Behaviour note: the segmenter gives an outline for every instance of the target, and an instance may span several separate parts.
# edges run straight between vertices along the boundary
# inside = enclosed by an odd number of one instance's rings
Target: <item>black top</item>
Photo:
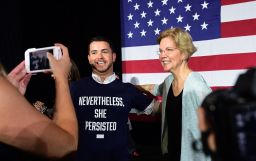
[[[182,117],[182,97],[183,89],[181,92],[178,96],[175,97],[173,93],[172,86],[171,84],[171,86],[168,93],[166,105],[166,116],[168,128],[168,152],[169,160],[174,161],[180,161],[181,147],[181,137]]]
[[[72,83],[71,86],[71,93],[77,116],[79,125],[79,140],[77,157],[79,161],[128,161],[129,159],[127,140],[127,136],[128,130],[127,126],[128,116],[131,108],[136,108],[141,111],[145,109],[152,101],[152,99],[145,95],[133,85],[129,83],[123,83],[121,80],[117,79],[108,84],[98,84],[91,76]]]

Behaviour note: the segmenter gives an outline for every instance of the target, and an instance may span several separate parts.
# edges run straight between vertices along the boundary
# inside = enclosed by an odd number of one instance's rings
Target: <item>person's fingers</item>
[[[22,86],[26,88],[30,80],[32,75],[31,74],[27,74],[27,76],[26,74],[22,81]]]
[[[52,72],[51,77],[53,77],[55,80],[54,72],[54,68],[55,70],[56,66],[58,66],[57,62],[58,63],[57,61],[59,60],[56,60],[52,54],[48,53],[47,52],[47,57],[49,60],[50,65],[52,69],[51,74]]]
[[[26,91],[27,87],[28,84],[32,75],[30,74],[26,74],[23,79],[19,82],[18,88],[20,92],[20,93],[24,95]]]
[[[48,52],[47,53],[47,57],[49,61],[51,66],[52,66],[52,64],[56,62],[56,60],[53,55]]]
[[[7,79],[14,85],[23,79],[27,73],[26,74],[26,70],[25,68],[21,69],[23,68],[15,68],[17,69],[12,71],[12,72],[7,75]]]
[[[53,72],[49,71],[43,71],[44,74],[51,74]]]
[[[11,74],[15,74],[19,73],[23,70],[25,69],[25,61],[23,60],[20,64],[15,67],[10,73]]]
[[[25,65],[25,61],[23,61],[13,69],[7,76],[8,78],[12,79],[16,79],[18,81],[20,80],[25,76],[26,72]]]
[[[61,79],[64,78],[64,79],[68,78],[68,74],[70,70],[71,64],[68,51],[68,48],[63,45],[59,43],[56,43],[55,46],[57,46],[61,48],[62,52],[63,53],[61,58],[58,60],[53,57],[53,56],[48,53],[47,52],[47,56],[49,60],[52,71],[52,74],[54,79],[61,78]]]
[[[198,122],[199,128],[201,131],[207,131],[208,129],[205,117],[205,112],[203,108],[201,107],[199,107],[197,111],[199,123]]]
[[[68,52],[68,48],[62,44],[60,43],[55,43],[55,46],[59,46],[61,48],[63,56],[65,57],[69,57]]]

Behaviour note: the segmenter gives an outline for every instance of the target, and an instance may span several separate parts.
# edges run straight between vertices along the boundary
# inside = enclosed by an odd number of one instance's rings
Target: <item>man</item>
[[[78,160],[99,161],[128,161],[129,159],[127,140],[128,128],[127,124],[129,111],[133,108],[136,108],[141,111],[144,110],[151,105],[152,99],[141,92],[130,83],[124,83],[119,80],[113,71],[113,65],[116,59],[116,54],[113,50],[111,42],[107,39],[103,37],[93,37],[89,44],[89,49],[88,58],[89,62],[92,67],[92,75],[89,77],[78,81],[71,84],[71,94],[78,118],[79,126]]]

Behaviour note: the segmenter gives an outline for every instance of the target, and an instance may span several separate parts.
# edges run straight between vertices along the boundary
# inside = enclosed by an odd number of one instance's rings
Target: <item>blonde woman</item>
[[[199,73],[192,71],[188,65],[188,62],[193,53],[197,50],[193,43],[192,39],[189,33],[179,28],[171,28],[173,29],[168,29],[160,33],[158,40],[159,46],[159,60],[165,72],[170,72],[170,74],[161,85],[148,85],[144,87],[155,95],[162,95],[162,117],[161,128],[162,126],[161,135],[161,143],[162,153],[167,155],[167,160],[178,161],[204,161],[208,159],[201,153],[195,152],[192,147],[192,142],[200,138],[200,133],[198,127],[197,109],[206,95],[211,92],[211,90],[203,78]]]

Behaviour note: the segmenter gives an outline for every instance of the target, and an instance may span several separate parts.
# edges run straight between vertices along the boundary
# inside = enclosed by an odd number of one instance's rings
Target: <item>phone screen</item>
[[[49,61],[47,57],[47,52],[52,53],[53,53],[53,49],[49,49],[47,50],[43,50],[32,52],[30,54],[30,58],[29,56],[30,60],[29,59],[30,63],[30,71],[38,70],[49,69],[50,69]]]

